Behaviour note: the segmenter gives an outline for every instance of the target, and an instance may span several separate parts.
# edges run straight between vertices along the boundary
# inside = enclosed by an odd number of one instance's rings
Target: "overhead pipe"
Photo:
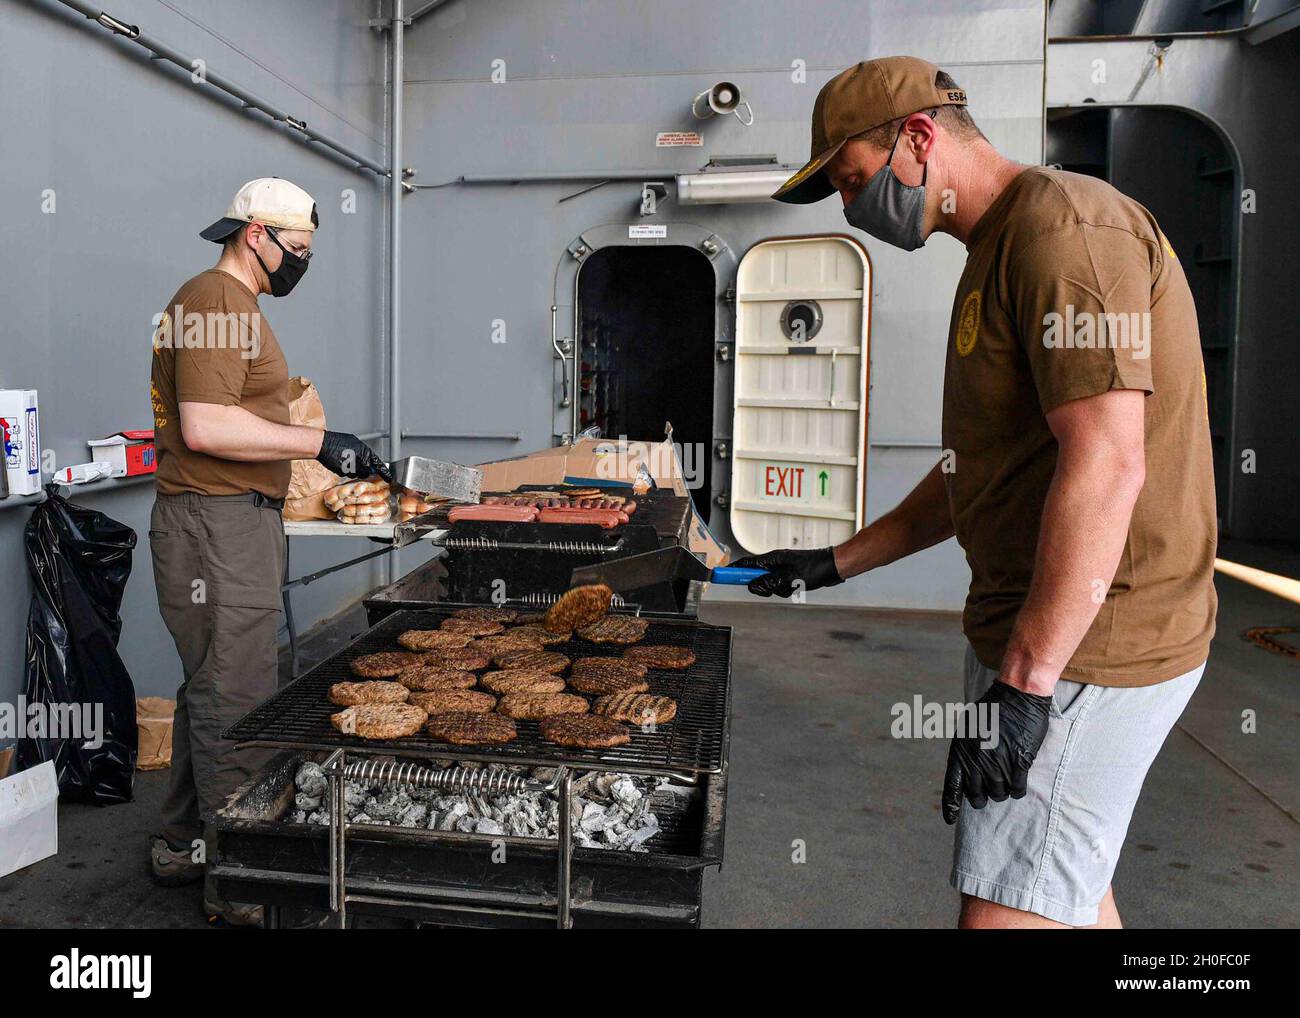
[[[771,200],[772,194],[787,181],[794,168],[774,167],[753,170],[714,171],[678,174],[676,178],[677,202],[682,205],[764,202]]]
[[[414,439],[463,440],[494,440],[517,441],[521,439],[521,432],[503,432],[499,433],[481,432],[423,432],[406,430],[402,432],[402,437]]]
[[[239,85],[207,68],[206,63],[202,81],[236,98],[245,108],[257,110],[295,130],[307,139],[380,176],[389,176],[387,168],[324,134],[309,127],[304,119],[297,118]],[[141,31],[139,27],[125,23],[83,0],[58,0],[63,4],[109,31],[150,52],[152,59],[165,59],[192,75],[196,66],[196,60],[181,53]]]
[[[587,171],[565,171],[511,174],[462,176],[437,184],[411,184],[406,186],[416,189],[435,189],[453,185],[501,185],[505,184],[567,182],[595,180],[607,181],[622,180],[653,180],[676,175],[677,171],[670,168],[641,170]]]

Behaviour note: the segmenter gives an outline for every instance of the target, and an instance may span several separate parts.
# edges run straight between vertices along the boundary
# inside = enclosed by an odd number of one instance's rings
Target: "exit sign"
[[[828,468],[815,464],[784,462],[762,462],[758,464],[756,497],[761,500],[791,503],[808,504],[829,500],[832,496],[832,478]]]

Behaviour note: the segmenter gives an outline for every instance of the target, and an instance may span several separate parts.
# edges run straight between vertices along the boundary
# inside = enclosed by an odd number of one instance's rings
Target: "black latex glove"
[[[351,478],[365,478],[378,475],[386,481],[392,482],[392,475],[388,464],[382,459],[364,442],[356,436],[348,433],[325,431],[321,448],[316,459],[334,473]]]
[[[998,704],[997,746],[983,749],[979,734],[971,733],[953,739],[949,753],[942,800],[943,819],[950,826],[957,821],[963,796],[974,809],[983,809],[989,799],[999,803],[1009,797],[1019,799],[1026,795],[1029,770],[1047,733],[1052,697],[1028,693],[997,680],[976,704]]]
[[[832,547],[816,549],[777,549],[761,555],[742,558],[728,564],[732,566],[767,569],[769,573],[750,582],[746,587],[751,593],[765,597],[775,595],[789,598],[794,591],[796,581],[802,581],[804,590],[812,590],[844,583],[837,570]]]

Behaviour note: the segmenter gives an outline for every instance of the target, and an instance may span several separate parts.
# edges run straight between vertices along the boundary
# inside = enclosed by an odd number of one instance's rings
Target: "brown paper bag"
[[[282,517],[288,520],[332,519],[335,515],[325,507],[321,496],[324,492],[340,483],[341,479],[315,460],[293,460],[291,476]],[[326,425],[325,414],[319,392],[308,378],[297,376],[289,379],[290,423],[324,429]]]
[[[137,698],[138,748],[137,769],[147,771],[168,768],[171,762],[174,713],[176,705],[175,701],[167,698],[145,696]]]

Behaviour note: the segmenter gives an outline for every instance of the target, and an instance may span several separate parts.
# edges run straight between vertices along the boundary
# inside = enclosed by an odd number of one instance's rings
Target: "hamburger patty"
[[[575,660],[571,668],[574,674],[585,673],[626,675],[639,678],[646,677],[649,668],[644,664],[621,657],[595,656],[585,656]]]
[[[518,669],[549,672],[555,674],[564,670],[570,663],[570,659],[562,653],[532,649],[505,651],[494,656],[492,660],[504,670]]]
[[[626,744],[631,741],[631,733],[626,726],[610,718],[586,714],[582,715],[570,715],[551,716],[543,720],[538,727],[541,737],[546,741],[565,746],[584,748],[607,748]]]
[[[613,593],[611,588],[603,584],[577,586],[564,594],[547,611],[544,621],[545,628],[558,633],[569,632],[593,622],[605,615],[610,606]]]
[[[356,674],[366,678],[382,678],[395,675],[404,669],[424,663],[424,655],[415,653],[400,652],[381,652],[359,656],[349,663],[350,669]]]
[[[578,629],[577,634],[580,638],[597,643],[611,643],[623,645],[633,644],[643,639],[648,628],[648,621],[632,615],[607,615],[591,623]]]
[[[489,713],[447,712],[430,718],[426,726],[428,734],[439,741],[465,745],[498,744],[508,742],[516,738],[517,730],[513,721],[499,714]]]
[[[471,642],[472,637],[467,634],[438,630],[417,630],[405,631],[397,637],[398,644],[410,651],[427,651],[436,649],[463,648]]]
[[[441,631],[460,633],[475,637],[486,636],[501,633],[505,627],[501,622],[488,620],[451,617],[444,620],[439,627]]]
[[[504,633],[475,640],[472,645],[474,649],[490,655],[494,655],[515,650],[532,649],[541,649],[543,645],[540,640],[532,633],[522,634],[515,630],[509,630]]]
[[[583,693],[596,694],[605,694],[625,692],[638,693],[647,692],[649,685],[645,678],[630,673],[611,670],[601,671],[590,668],[581,672],[576,672],[570,675],[568,682],[572,688]]]
[[[497,712],[508,717],[524,720],[537,720],[558,714],[575,714],[586,713],[589,709],[589,704],[584,697],[566,693],[511,693],[503,696],[497,706]]]
[[[365,704],[349,707],[331,716],[331,725],[343,734],[355,735],[364,739],[381,740],[400,738],[418,733],[427,718],[427,713],[420,707],[406,703],[392,704]]]
[[[430,665],[426,664],[407,669],[397,675],[397,682],[410,690],[423,691],[454,689],[468,689],[475,685],[477,680],[474,672],[448,668],[436,664]]]
[[[426,663],[452,669],[472,671],[477,671],[488,667],[491,662],[489,655],[471,644],[463,649],[448,649],[429,652]]]
[[[532,692],[543,693],[562,692],[565,687],[565,680],[549,673],[519,669],[488,672],[481,677],[480,683],[484,688],[500,694]]]
[[[677,711],[677,704],[675,700],[665,696],[626,692],[600,696],[593,705],[592,712],[598,715],[639,725],[664,723],[673,719]]]
[[[483,622],[509,623],[514,621],[519,614],[517,609],[494,606],[472,606],[455,611],[451,617],[455,618]]]
[[[331,703],[341,706],[352,706],[368,703],[398,703],[408,701],[408,689],[397,682],[372,680],[360,682],[341,682],[333,684],[329,690],[328,697]]]
[[[489,693],[462,689],[438,689],[430,691],[410,693],[410,702],[424,709],[431,715],[436,715],[457,712],[479,714],[493,711],[498,699]]]
[[[534,639],[542,646],[549,646],[565,642],[572,637],[570,632],[554,632],[539,624],[529,624],[511,628],[506,631],[505,636],[525,636],[530,639]]]
[[[675,670],[685,670],[696,661],[694,652],[685,647],[658,645],[639,645],[627,648],[623,653],[623,658],[644,664],[652,668]]]

